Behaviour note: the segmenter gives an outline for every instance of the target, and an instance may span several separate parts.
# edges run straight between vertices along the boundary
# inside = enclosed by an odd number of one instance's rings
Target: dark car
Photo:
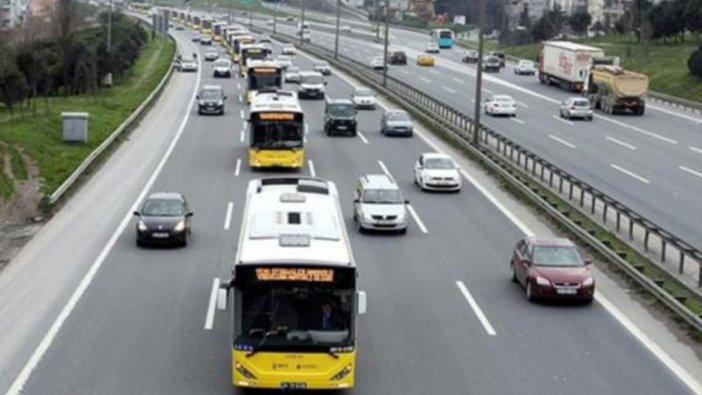
[[[196,97],[198,101],[198,114],[215,114],[224,115],[224,103],[226,99],[223,88],[218,85],[205,85]]]
[[[355,137],[357,133],[357,122],[355,118],[357,112],[352,101],[347,99],[335,99],[326,101],[324,124],[324,129],[326,134],[330,136],[333,134],[348,134]]]
[[[394,51],[390,56],[389,63],[392,65],[406,65],[407,63],[407,58],[405,52],[401,51]]]
[[[515,246],[510,264],[512,281],[520,283],[526,289],[526,296],[529,301],[534,301],[540,299],[562,299],[579,300],[589,304],[594,298],[595,284],[590,261],[584,261],[573,243],[569,240],[561,238],[543,238],[529,237],[519,241]]]
[[[504,52],[498,51],[491,51],[489,54],[489,56],[493,56],[499,59],[500,67],[505,67],[506,63],[506,56]]]
[[[501,67],[499,58],[492,56],[486,56],[483,61],[482,67],[484,72],[499,72]]]
[[[406,111],[402,110],[389,110],[383,114],[381,121],[381,134],[386,135],[400,135],[409,137],[413,136],[413,123]]]
[[[140,210],[133,213],[139,218],[136,227],[136,242],[138,247],[148,244],[174,244],[186,247],[191,230],[191,218],[193,214],[189,209],[188,203],[183,194],[171,192],[152,193],[144,202]]]

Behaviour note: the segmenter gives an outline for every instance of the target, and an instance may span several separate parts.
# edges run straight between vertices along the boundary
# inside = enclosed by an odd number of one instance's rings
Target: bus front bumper
[[[262,168],[266,167],[271,168],[283,168],[298,169],[302,167],[304,162],[304,153],[302,149],[284,150],[277,150],[253,149],[249,149],[249,165],[253,168]]]

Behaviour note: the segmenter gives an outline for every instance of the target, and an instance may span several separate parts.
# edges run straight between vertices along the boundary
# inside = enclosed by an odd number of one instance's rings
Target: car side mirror
[[[196,99],[199,100],[200,98],[200,96],[198,95],[196,95]]]
[[[134,211],[133,214],[135,216],[141,216],[141,213],[138,211]]]
[[[324,81],[324,82],[325,87],[328,83],[327,81]]]
[[[189,212],[185,214],[185,217],[191,217],[195,214],[193,212]]]
[[[226,96],[227,95],[223,96],[223,100],[227,100],[229,98]]]
[[[410,204],[410,201],[409,200],[405,200],[404,203],[405,204]]]
[[[358,291],[357,294],[357,300],[358,314],[361,315],[365,314],[367,311],[367,296],[365,291]]]

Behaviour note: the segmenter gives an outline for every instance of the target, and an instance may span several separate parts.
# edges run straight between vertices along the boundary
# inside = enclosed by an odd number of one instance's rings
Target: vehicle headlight
[[[139,220],[138,223],[138,230],[141,231],[146,231],[148,228],[146,224],[143,220]]]
[[[254,375],[240,363],[236,361],[235,365],[235,369],[243,376],[248,379],[256,379],[256,376]]]
[[[582,282],[582,286],[588,287],[593,285],[594,283],[594,278],[592,277],[588,277]]]
[[[202,100],[201,99],[198,103],[200,106],[204,106],[205,104],[206,103]]]
[[[337,381],[341,380],[349,374],[351,373],[352,369],[350,363],[330,379],[333,381]]]
[[[362,215],[365,220],[367,221],[371,221],[372,219],[372,215],[370,213],[364,212]]]
[[[543,286],[549,286],[551,285],[550,281],[543,277],[539,276],[537,276],[536,279],[537,284]]]
[[[217,101],[217,105],[220,106],[222,106],[224,102],[223,103],[223,99],[222,101],[221,99]]]
[[[173,230],[176,232],[182,232],[185,228],[185,221],[183,220],[179,222],[178,223]]]

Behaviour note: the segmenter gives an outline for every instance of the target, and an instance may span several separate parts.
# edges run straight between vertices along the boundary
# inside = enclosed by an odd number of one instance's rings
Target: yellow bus
[[[247,62],[253,60],[264,60],[268,58],[272,53],[271,48],[265,45],[259,44],[246,44],[240,45],[239,58],[239,66],[240,74],[243,78],[248,70],[248,66]]]
[[[232,279],[218,293],[218,307],[223,310],[231,300],[233,320],[232,337],[228,343],[232,357],[232,382],[235,387],[288,390],[311,390],[316,389],[339,390],[354,388],[356,370],[358,316],[366,312],[367,299],[365,292],[358,290],[357,282],[358,274],[345,226],[336,185],[330,181],[314,178],[279,177],[253,180],[249,183]]]
[[[193,16],[192,21],[192,29],[194,29],[196,31],[201,31],[202,27],[201,25],[202,21],[200,17],[198,16]]]
[[[210,17],[204,17],[202,20],[202,33],[206,35],[211,35],[212,33],[212,28],[214,21],[214,19]]]
[[[259,90],[253,98],[248,122],[249,128],[249,147],[248,158],[249,166],[253,168],[276,168],[299,169],[304,166],[304,113],[298,101],[296,93],[287,91],[265,90]]]
[[[267,90],[278,90],[282,88],[283,80],[283,71],[281,66],[276,62],[268,60],[252,60],[248,62],[246,76],[247,84],[245,96],[247,104],[251,104],[253,98],[258,91]]]
[[[234,63],[239,64],[240,54],[241,48],[242,46],[254,43],[255,41],[254,37],[248,33],[242,34],[236,34],[236,33],[230,36],[230,54]]]
[[[225,28],[226,24],[222,22],[217,22],[212,25],[213,36],[213,40],[216,42],[222,42],[223,34],[223,29]]]

